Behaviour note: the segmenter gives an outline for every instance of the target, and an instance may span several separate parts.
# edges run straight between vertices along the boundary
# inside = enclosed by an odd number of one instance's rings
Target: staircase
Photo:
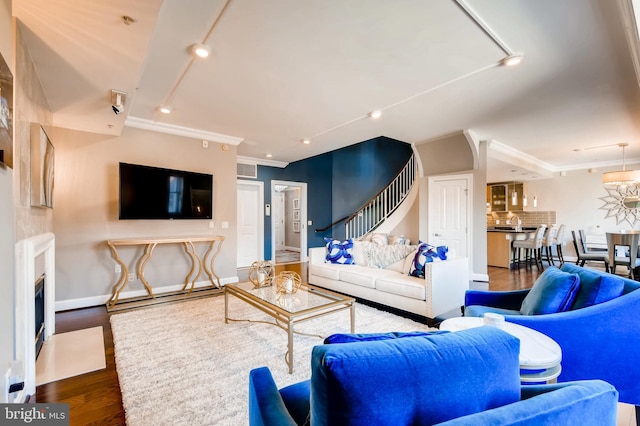
[[[346,231],[346,238],[358,238],[374,230],[384,222],[398,207],[405,199],[409,193],[415,181],[417,175],[415,154],[413,154],[402,169],[391,182],[390,184],[370,200],[360,209],[347,218],[345,223]]]

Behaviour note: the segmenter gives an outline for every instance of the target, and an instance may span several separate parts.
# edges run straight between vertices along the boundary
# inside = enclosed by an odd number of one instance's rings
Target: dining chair
[[[546,224],[540,224],[531,238],[524,240],[519,240],[513,241],[512,246],[514,253],[514,258],[518,267],[520,266],[521,256],[521,249],[524,249],[525,253],[524,255],[525,267],[533,261],[535,262],[537,268],[541,270],[545,268],[542,263],[541,247],[542,249],[542,242],[547,226]]]
[[[609,257],[608,252],[598,251],[599,252],[586,251],[584,241],[580,236],[581,231],[575,231],[571,230],[572,235],[574,247],[577,255],[576,265],[584,266],[587,261],[604,262],[606,271],[609,272]]]
[[[588,240],[584,229],[581,229],[577,232],[579,232],[579,237],[582,243],[583,248],[585,253],[598,252],[606,252],[608,251],[606,247],[602,248],[597,242],[594,247],[589,247],[589,242]]]
[[[616,268],[619,264],[628,268],[628,276],[637,280],[637,268],[640,267],[640,259],[638,256],[638,246],[640,239],[640,233],[631,231],[631,232],[606,232],[608,254],[608,260],[610,268],[610,272],[615,274]],[[618,247],[622,247],[624,251],[625,256],[619,256]]]

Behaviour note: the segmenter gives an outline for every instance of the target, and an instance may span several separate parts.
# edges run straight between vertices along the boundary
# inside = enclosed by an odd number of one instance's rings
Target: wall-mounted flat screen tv
[[[119,219],[212,219],[213,175],[124,163],[119,163]]]

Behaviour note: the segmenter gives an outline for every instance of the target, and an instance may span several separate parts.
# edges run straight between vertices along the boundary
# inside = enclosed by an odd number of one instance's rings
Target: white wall
[[[53,129],[50,136],[55,147],[56,163],[54,201],[54,232],[56,236],[56,298],[58,310],[104,303],[111,294],[113,286],[119,276],[115,271],[116,264],[106,243],[110,239],[158,237],[178,237],[198,235],[224,235],[225,241],[215,263],[215,270],[222,280],[231,281],[237,279],[236,193],[236,148],[231,146],[224,152],[219,144],[211,142],[208,149],[203,148],[200,140],[125,127],[121,136],[117,137],[57,128]],[[118,220],[118,162],[123,162],[214,174],[214,230],[209,227],[210,220]],[[190,260],[180,245],[158,246],[146,267],[145,276],[152,287],[164,287],[182,284],[190,268]],[[125,247],[118,250],[121,258],[127,263],[130,272],[136,272],[135,262],[142,252],[140,247]],[[144,290],[141,281],[129,283],[125,290]],[[206,246],[197,244],[200,254],[204,255]],[[223,221],[230,223],[227,229],[220,227]],[[207,278],[203,273],[198,280],[204,282]]]
[[[624,229],[632,229],[627,222],[616,224],[616,218],[605,218],[607,211],[600,208],[606,204],[600,197],[607,197],[608,193],[602,184],[602,172],[620,168],[609,168],[607,169],[599,169],[594,173],[589,173],[585,170],[571,171],[566,172],[566,177],[555,174],[554,178],[527,182],[527,191],[529,198],[536,194],[538,201],[538,210],[556,210],[557,224],[565,224],[567,231],[564,236],[566,243],[562,252],[568,256],[575,257],[575,252],[571,238],[571,230],[584,229],[587,234],[603,234],[608,231]],[[640,168],[639,164],[628,164],[626,168],[631,169]],[[640,229],[640,222],[633,228]]]
[[[428,180],[430,176],[453,174],[473,174],[472,200],[473,204],[469,206],[473,231],[469,236],[471,244],[471,275],[473,279],[482,280],[487,280],[486,233],[486,214],[485,210],[486,188],[486,153],[487,145],[484,141],[479,144],[478,161],[474,164],[474,149],[463,132],[459,132],[433,140],[423,142],[415,145],[418,153],[422,169],[422,176],[420,180],[420,209],[419,218],[420,238],[424,241],[429,241]]]

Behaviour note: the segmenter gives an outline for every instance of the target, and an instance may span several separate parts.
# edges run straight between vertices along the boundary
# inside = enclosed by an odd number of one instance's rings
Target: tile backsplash
[[[506,222],[514,215],[518,216],[522,222],[522,226],[527,227],[536,227],[541,224],[546,224],[549,226],[556,224],[556,211],[520,211],[518,212],[493,212],[487,214],[487,227],[500,226],[508,226]]]

